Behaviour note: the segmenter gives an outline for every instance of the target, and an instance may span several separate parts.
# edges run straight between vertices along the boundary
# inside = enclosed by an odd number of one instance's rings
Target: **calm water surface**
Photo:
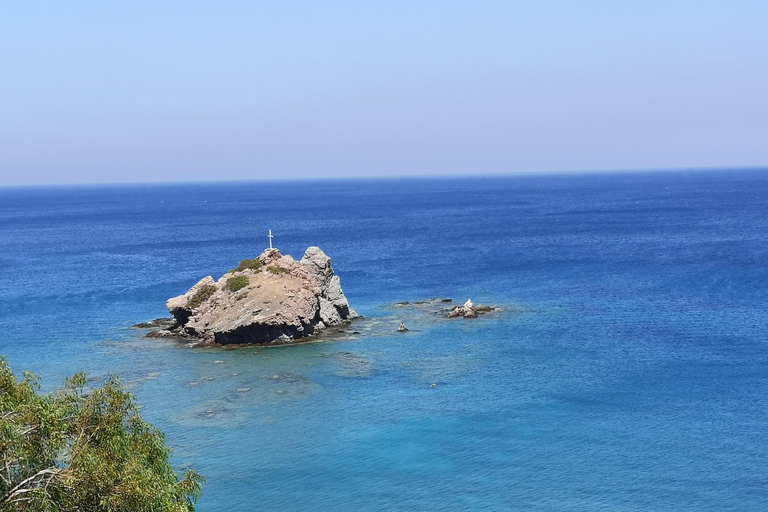
[[[84,369],[97,379],[116,371],[144,405],[143,414],[167,433],[178,468],[192,466],[209,478],[199,508],[202,512],[237,510],[767,510],[768,500],[768,172],[709,172],[451,179],[0,189],[0,348],[17,372],[27,368],[43,375],[45,389],[56,388],[65,376]],[[276,247],[299,258],[308,245],[320,245],[332,258],[351,305],[368,318],[360,335],[333,342],[271,349],[192,349],[142,338],[130,325],[167,314],[163,303],[209,273],[217,278],[242,258],[257,256],[266,245],[268,228],[274,231]],[[474,321],[447,321],[412,308],[391,308],[393,302],[441,297],[502,305],[506,311]],[[412,328],[406,335],[393,332],[402,319]]]

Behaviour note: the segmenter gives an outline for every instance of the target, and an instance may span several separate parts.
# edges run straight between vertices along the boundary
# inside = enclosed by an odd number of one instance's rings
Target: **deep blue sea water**
[[[768,511],[768,171],[720,171],[451,179],[363,180],[100,187],[0,188],[0,348],[17,372],[28,369],[43,376],[45,390],[57,387],[66,375],[87,370],[95,380],[115,371],[138,398],[145,417],[165,431],[179,469],[190,465],[208,477],[198,511],[261,510],[665,510]],[[185,291],[205,274],[218,277],[243,258],[256,256],[267,246],[267,229],[274,231],[276,247],[299,258],[310,244],[322,247],[331,257],[352,306],[369,319],[363,335],[338,341],[276,348],[198,349],[143,338],[130,325],[165,315],[164,300]],[[391,303],[441,297],[502,305],[503,312],[472,321],[432,319]],[[401,318],[409,322],[409,334],[394,332]]]

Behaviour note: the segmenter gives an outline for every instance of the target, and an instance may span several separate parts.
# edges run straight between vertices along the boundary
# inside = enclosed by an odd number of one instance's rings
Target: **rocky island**
[[[327,327],[348,323],[359,316],[349,305],[341,287],[339,278],[333,271],[330,258],[318,247],[309,247],[300,262],[276,249],[266,249],[258,258],[241,261],[237,268],[230,270],[217,281],[210,276],[203,278],[184,294],[168,300],[166,304],[175,321],[174,325],[148,333],[153,337],[176,337],[196,344],[209,345],[253,344],[263,345],[294,342],[316,334]]]

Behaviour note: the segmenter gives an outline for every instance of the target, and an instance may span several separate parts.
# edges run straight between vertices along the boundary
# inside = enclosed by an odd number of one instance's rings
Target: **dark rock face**
[[[284,256],[276,249],[268,249],[258,257],[259,264],[242,270],[231,270],[216,282],[210,275],[198,282],[185,294],[168,300],[167,306],[177,323],[175,327],[150,333],[153,337],[174,337],[209,345],[287,343],[314,335],[327,327],[347,323],[358,316],[350,306],[341,288],[339,277],[334,274],[330,258],[317,247],[309,247],[299,263],[290,256]]]

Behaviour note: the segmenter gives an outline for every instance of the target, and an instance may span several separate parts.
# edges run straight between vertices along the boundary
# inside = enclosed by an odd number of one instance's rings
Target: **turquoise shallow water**
[[[12,189],[0,189],[0,349],[16,370],[31,369],[43,376],[46,390],[56,387],[64,376],[86,369],[95,380],[115,371],[139,398],[145,416],[166,431],[179,469],[191,465],[209,478],[198,510],[765,510],[768,506],[768,290],[768,173],[737,171],[423,180],[344,181]],[[218,277],[239,259],[259,254],[270,228],[281,251],[300,257],[307,245],[319,245],[331,256],[351,304],[369,319],[359,325],[363,334],[334,342],[268,349],[192,349],[142,338],[130,325],[164,315],[164,302],[209,273]],[[410,308],[391,308],[393,302],[442,297],[503,305],[503,312],[473,321],[450,321]],[[413,330],[404,335],[393,331],[403,318]]]

